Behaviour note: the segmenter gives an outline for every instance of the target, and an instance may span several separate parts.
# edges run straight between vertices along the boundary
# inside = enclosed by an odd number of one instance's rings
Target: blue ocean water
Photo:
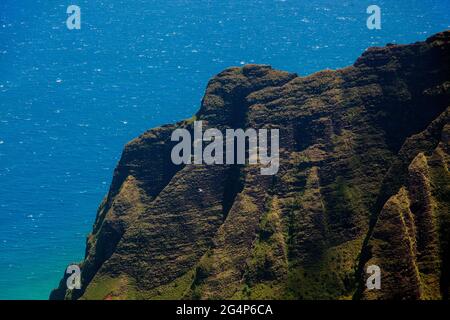
[[[248,63],[262,63],[303,75],[327,68],[335,69],[349,65],[368,47],[396,43],[407,43],[422,40],[434,33],[450,28],[450,0],[414,0],[369,1],[361,0],[258,0],[173,0],[169,1],[89,0],[0,0],[0,299],[46,299],[51,289],[56,287],[66,265],[80,260],[84,257],[85,238],[93,223],[97,207],[107,191],[113,172],[124,144],[148,128],[190,117],[198,108],[208,79],[225,68]],[[375,3],[382,9],[382,30],[368,30],[366,26],[366,7]],[[81,7],[81,30],[68,30],[65,23],[67,6],[75,4]]]

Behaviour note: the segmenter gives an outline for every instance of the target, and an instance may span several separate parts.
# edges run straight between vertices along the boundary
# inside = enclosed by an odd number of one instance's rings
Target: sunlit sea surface
[[[369,1],[244,0],[148,1],[110,0],[96,1],[0,0],[0,299],[46,299],[61,277],[66,266],[83,258],[86,237],[92,226],[98,205],[107,191],[113,171],[125,143],[149,128],[190,117],[198,108],[208,79],[225,68],[250,63],[269,64],[276,68],[307,75],[325,68],[335,69],[350,65],[366,48],[391,43],[407,43],[423,40],[434,33],[450,28],[450,1],[413,0]],[[366,26],[366,8],[375,2],[382,8],[382,30],[368,30]],[[69,31],[66,27],[66,9],[71,3],[81,6],[81,30]]]

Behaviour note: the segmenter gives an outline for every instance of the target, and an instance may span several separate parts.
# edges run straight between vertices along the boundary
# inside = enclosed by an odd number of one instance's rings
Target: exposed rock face
[[[224,70],[210,81],[200,109],[195,118],[208,127],[225,128],[276,128],[280,130],[280,170],[276,176],[261,176],[258,166],[220,165],[197,165],[175,166],[170,159],[172,131],[177,127],[192,130],[193,119],[151,130],[126,145],[108,195],[100,206],[92,233],[87,240],[86,259],[81,263],[83,288],[72,292],[65,289],[65,278],[50,297],[56,299],[203,299],[226,298],[249,299],[448,299],[450,286],[450,175],[448,169],[450,157],[450,31],[435,35],[425,42],[410,45],[368,49],[353,66],[341,70],[320,72],[307,77],[274,70],[268,66],[252,65]],[[365,290],[366,266],[377,264],[382,270],[381,290]]]

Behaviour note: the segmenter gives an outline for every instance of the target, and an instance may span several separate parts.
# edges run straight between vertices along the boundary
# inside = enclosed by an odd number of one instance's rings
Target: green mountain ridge
[[[419,43],[368,49],[352,66],[335,71],[327,70],[305,77],[273,69],[265,65],[249,65],[227,69],[210,80],[199,110],[193,119],[149,130],[126,145],[114,175],[109,192],[99,207],[92,233],[88,236],[85,259],[79,264],[82,271],[82,290],[66,290],[66,274],[51,295],[50,299],[448,299],[450,287],[450,175],[448,170],[450,158],[450,31],[445,31]],[[177,128],[193,129],[193,120],[202,120],[205,128],[274,128],[280,130],[280,168],[276,176],[262,176],[258,165],[174,165],[171,161],[171,133]],[[381,268],[381,290],[369,290],[365,288],[367,266],[374,264]]]

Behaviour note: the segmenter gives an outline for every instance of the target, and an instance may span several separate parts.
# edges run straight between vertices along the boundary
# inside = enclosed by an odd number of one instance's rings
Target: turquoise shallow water
[[[450,28],[450,1],[415,0],[375,1],[382,8],[382,30],[371,31],[366,28],[366,8],[374,1],[307,1],[299,0],[261,1],[213,0],[134,1],[122,0],[95,1],[1,0],[0,5],[0,299],[46,299],[51,289],[56,286],[66,265],[83,258],[85,238],[93,223],[97,206],[106,192],[124,144],[148,128],[190,117],[198,108],[208,79],[226,67],[248,63],[263,63],[304,75],[326,68],[334,69],[350,65],[368,46],[379,46],[389,43],[407,43],[422,40],[434,33]],[[82,15],[82,29],[70,32],[65,26],[66,9],[69,4],[79,4]]]

